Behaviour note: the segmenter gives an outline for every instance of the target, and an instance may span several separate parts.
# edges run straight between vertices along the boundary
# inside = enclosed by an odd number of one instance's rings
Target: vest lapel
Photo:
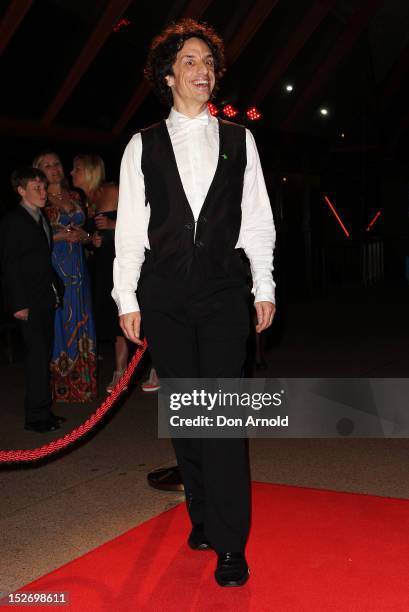
[[[225,168],[223,164],[222,152],[224,152],[226,142],[224,124],[217,118],[219,129],[219,143],[218,160],[216,170],[211,183],[203,204],[199,215],[198,220],[205,214],[213,195],[220,177]]]
[[[194,222],[194,218],[193,213],[186,195],[183,185],[179,172],[175,155],[170,136],[166,125],[166,121],[164,120],[160,122],[161,131],[164,137],[164,141],[168,149],[171,161],[173,167],[173,171],[177,177],[177,181],[179,190],[182,195],[185,207],[191,220]]]

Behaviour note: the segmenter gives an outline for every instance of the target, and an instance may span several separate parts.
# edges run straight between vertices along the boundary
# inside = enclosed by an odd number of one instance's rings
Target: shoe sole
[[[148,477],[147,481],[150,486],[155,489],[169,491],[179,492],[183,492],[184,490],[184,486],[182,483],[170,484],[151,481]]]
[[[215,574],[215,579],[218,585],[222,587],[237,587],[242,586],[248,581],[250,574],[249,570],[247,573],[241,580],[237,581],[230,581],[226,582],[219,580],[217,576]]]
[[[142,385],[141,388],[142,391],[147,393],[154,392],[158,391],[160,388],[160,386],[149,387],[147,388]]]

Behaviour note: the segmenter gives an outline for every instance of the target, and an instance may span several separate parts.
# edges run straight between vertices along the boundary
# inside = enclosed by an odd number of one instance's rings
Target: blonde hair
[[[57,157],[61,162],[60,157],[56,152],[49,150],[51,151],[46,150],[48,151],[44,151],[35,157],[32,163],[33,168],[41,169],[41,165],[44,158],[45,157],[49,155],[53,155]]]
[[[54,151],[50,150],[46,150],[39,154],[35,157],[32,163],[32,167],[42,170],[41,165],[45,157],[49,155],[53,155],[58,158],[61,164],[61,159],[59,155]],[[69,183],[64,173],[63,180],[62,178],[61,184],[65,189],[69,189]],[[64,172],[64,168],[63,171]]]
[[[84,167],[84,174],[90,190],[92,192],[96,191],[105,181],[105,166],[104,162],[101,157],[97,155],[86,154],[83,154],[75,156],[74,161],[78,160],[82,162]]]

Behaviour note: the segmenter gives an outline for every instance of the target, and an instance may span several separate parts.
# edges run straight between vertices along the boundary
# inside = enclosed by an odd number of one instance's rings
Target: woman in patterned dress
[[[117,308],[111,294],[113,286],[113,262],[115,254],[114,238],[118,200],[118,188],[115,184],[105,182],[105,166],[102,158],[97,155],[84,154],[75,156],[71,174],[74,186],[80,188],[87,196],[88,218],[87,229],[94,236],[93,241],[94,246],[91,264],[93,283],[93,294],[95,309],[96,327],[98,341],[104,341],[113,343],[115,348],[115,362],[112,380],[106,387],[106,391],[110,394],[126,369],[128,360],[128,344],[119,325]]]
[[[52,151],[37,156],[32,164],[44,172],[48,180],[48,201],[45,210],[52,226],[54,243],[52,257],[53,264],[65,287],[63,308],[56,311],[54,345],[51,366],[52,391],[56,402],[87,402],[97,395],[96,374],[96,339],[92,308],[90,285],[83,247],[83,243],[89,240],[89,236],[83,228],[86,218],[79,195],[68,188],[59,156]]]

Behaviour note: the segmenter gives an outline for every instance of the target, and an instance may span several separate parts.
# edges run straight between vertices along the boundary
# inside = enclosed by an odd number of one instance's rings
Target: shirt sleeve
[[[255,302],[264,301],[275,303],[275,284],[273,278],[273,257],[276,235],[272,212],[258,153],[254,138],[250,131],[246,129],[246,140],[247,162],[244,178],[242,205],[242,223],[237,248],[243,248],[250,262],[253,285],[252,291],[255,296]]]
[[[144,179],[141,167],[142,141],[140,134],[136,134],[127,145],[121,163],[118,208],[115,235],[115,245],[116,255],[113,267],[113,274],[114,286],[112,295],[118,307],[119,315],[139,311],[139,307],[136,296],[136,291],[141,269],[145,256],[145,246],[147,232],[145,214],[145,190]]]

